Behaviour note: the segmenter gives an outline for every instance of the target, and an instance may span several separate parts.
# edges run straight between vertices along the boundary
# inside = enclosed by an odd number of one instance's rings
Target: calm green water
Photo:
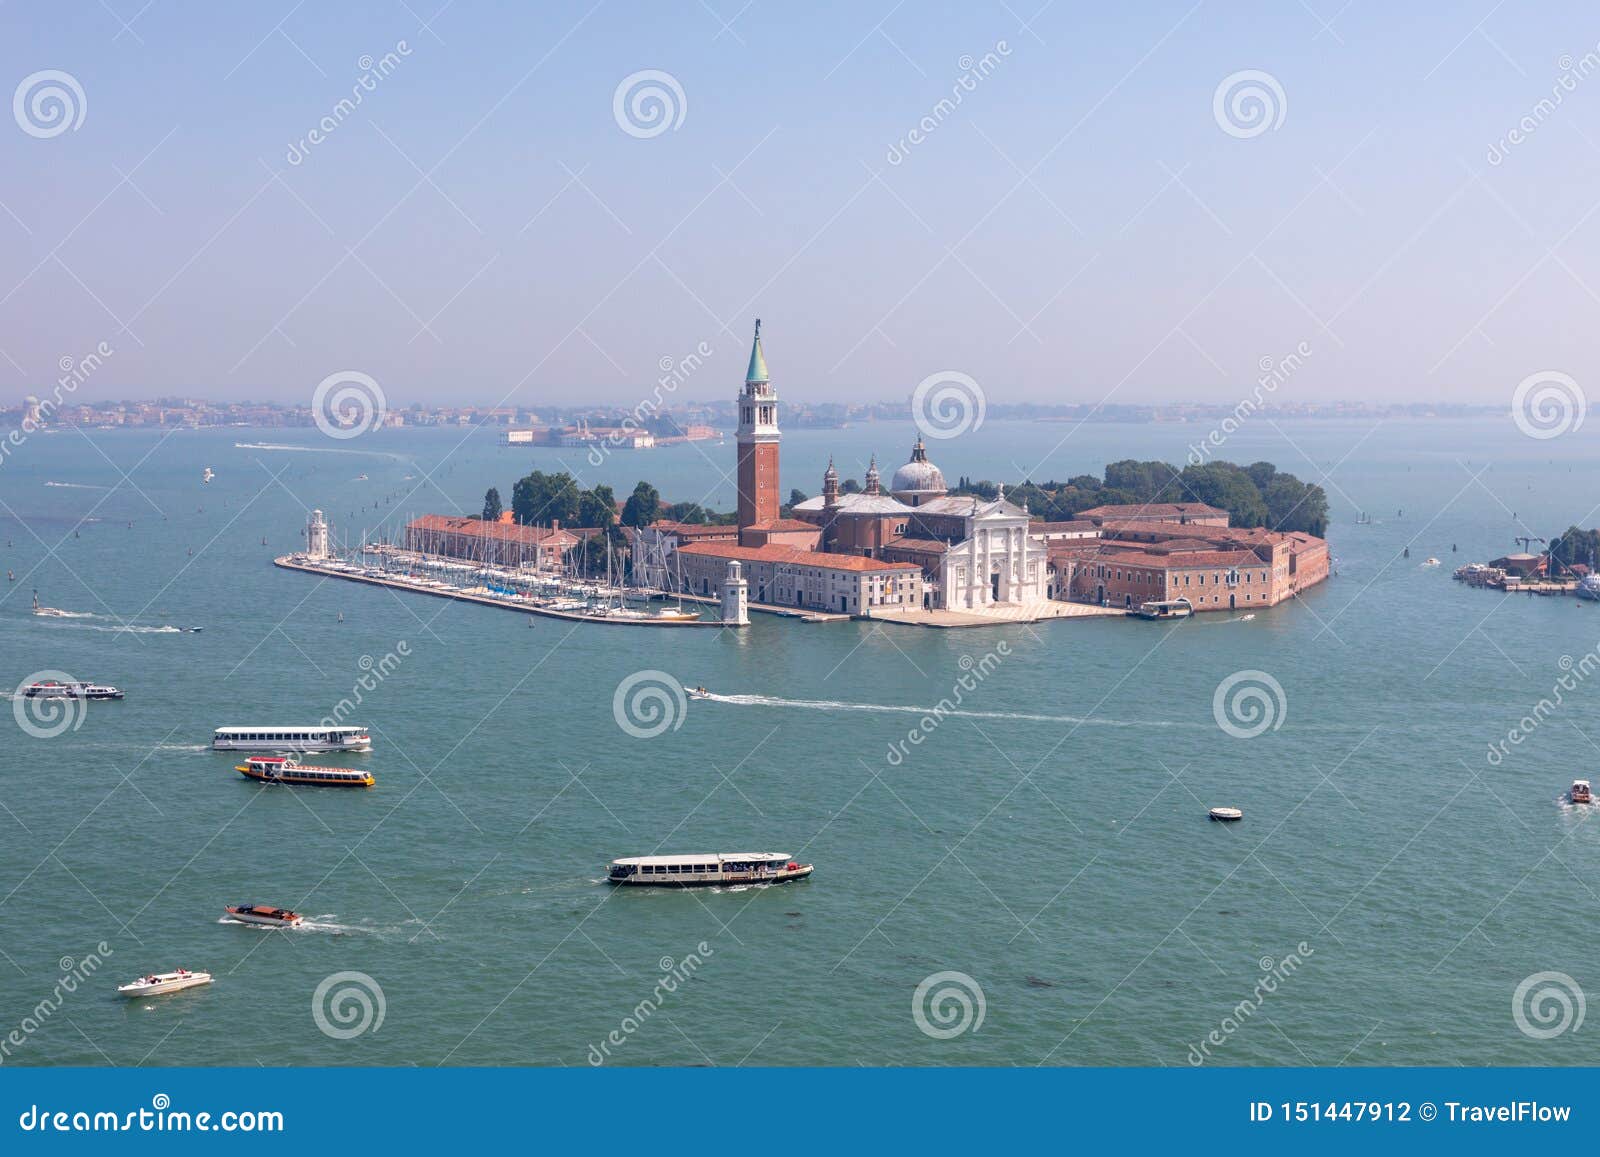
[[[1303,601],[1239,622],[1212,616],[1173,627],[1115,621],[951,632],[758,620],[748,632],[635,632],[546,621],[275,570],[269,560],[296,547],[306,507],[321,506],[346,532],[406,512],[476,507],[484,490],[563,454],[499,449],[492,434],[405,430],[336,445],[312,432],[64,433],[33,438],[0,469],[0,566],[16,572],[0,606],[4,685],[46,668],[125,686],[126,702],[91,705],[77,731],[36,740],[8,721],[0,756],[1,1036],[51,993],[62,957],[82,958],[104,940],[114,955],[7,1059],[9,1064],[580,1064],[653,993],[663,965],[708,946],[695,973],[610,1051],[621,1064],[1177,1064],[1253,992],[1263,965],[1307,945],[1298,967],[1212,1054],[1225,1064],[1568,1064],[1600,1062],[1593,1029],[1532,1040],[1513,1021],[1512,992],[1530,974],[1559,970],[1593,992],[1598,826],[1560,800],[1569,780],[1600,763],[1594,688],[1583,686],[1498,768],[1484,754],[1600,636],[1600,606],[1470,592],[1449,580],[1452,565],[1513,550],[1512,535],[1594,523],[1597,428],[1545,443],[1485,422],[1260,424],[1233,437],[1227,456],[1331,478],[1337,576]],[[205,746],[215,725],[316,721],[402,641],[411,653],[360,707],[376,749],[344,760],[376,772],[372,792],[262,789]],[[992,423],[931,453],[950,475],[1066,477],[1124,456],[1182,458],[1192,427],[1068,427]],[[600,881],[608,857],[654,851],[786,850],[818,864],[814,880],[790,887],[707,893],[614,892]],[[671,498],[730,505],[731,445],[620,455],[584,477],[625,488],[647,475]],[[883,425],[785,435],[783,484],[814,492],[830,451],[846,474],[903,461],[914,431]],[[643,668],[758,700],[690,703],[677,729],[639,740],[616,725],[613,691]],[[1212,692],[1227,675],[1255,668],[1275,677],[1288,703],[1277,728],[1251,739],[1230,738],[1213,720]],[[318,982],[347,969],[367,974],[382,991],[382,1026],[345,1041],[323,1033],[312,1016]],[[925,1035],[912,1015],[918,983],[944,970],[968,974],[983,991],[983,1024],[948,1040]],[[919,716],[864,707],[930,706],[1002,641],[1010,654],[901,762],[887,757]],[[112,985],[175,964],[214,971],[213,987],[146,1002],[118,1002]],[[315,916],[316,928],[285,934],[218,922],[225,902],[283,903]],[[32,587],[46,604],[96,616],[50,621],[27,614]],[[1208,824],[1212,804],[1242,806],[1243,825]],[[235,441],[310,446],[306,451],[235,449]],[[201,624],[203,635],[119,629]]]

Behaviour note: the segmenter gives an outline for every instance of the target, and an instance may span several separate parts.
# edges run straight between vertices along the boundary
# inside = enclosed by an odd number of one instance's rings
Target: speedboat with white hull
[[[607,879],[611,884],[676,887],[785,882],[809,877],[814,869],[813,865],[799,863],[791,859],[789,853],[733,853],[686,855],[660,855],[615,859],[608,866]]]
[[[125,985],[118,986],[117,990],[120,995],[133,998],[165,994],[212,983],[212,973],[201,971],[191,971],[179,968],[171,972],[149,974]]]

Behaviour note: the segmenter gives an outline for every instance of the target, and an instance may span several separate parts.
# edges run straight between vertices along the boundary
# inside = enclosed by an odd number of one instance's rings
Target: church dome
[[[939,468],[928,460],[923,442],[919,438],[913,449],[911,460],[896,470],[891,483],[891,492],[897,495],[905,494],[928,495],[933,494],[942,495],[948,492],[944,477]]]

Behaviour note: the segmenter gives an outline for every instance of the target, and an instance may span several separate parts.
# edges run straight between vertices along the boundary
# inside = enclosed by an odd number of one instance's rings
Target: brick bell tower
[[[738,489],[738,524],[741,528],[778,519],[779,512],[779,456],[778,397],[770,384],[760,337],[760,322],[757,318],[752,349],[744,387],[738,401],[739,406],[737,483]]]

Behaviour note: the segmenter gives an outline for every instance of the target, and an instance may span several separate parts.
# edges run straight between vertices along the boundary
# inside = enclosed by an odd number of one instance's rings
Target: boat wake
[[[177,626],[165,625],[156,626],[123,624],[119,625],[107,625],[92,623],[73,624],[83,629],[107,633],[132,634],[166,634],[185,633],[186,629]],[[72,618],[97,618],[101,616],[79,615],[71,615]]]
[[[57,481],[47,481],[43,484],[48,487],[59,488],[68,488],[92,490],[105,490],[110,488],[101,485],[87,484]]]
[[[260,442],[254,443],[236,442],[233,447],[237,449],[323,453],[378,457],[402,461],[409,460],[406,456],[390,452],[331,447],[324,447]]]
[[[81,612],[69,611],[57,608],[41,607],[33,612],[41,618],[91,619],[101,617],[93,612]]]
[[[843,711],[908,714],[924,716],[936,714],[951,717],[1040,722],[1129,728],[1194,726],[1173,721],[1157,720],[1132,721],[1074,716],[995,711],[947,710],[926,706],[855,703],[832,701],[799,700],[759,695],[740,694],[726,695],[708,692],[694,697],[732,705],[803,709],[825,711]]]

